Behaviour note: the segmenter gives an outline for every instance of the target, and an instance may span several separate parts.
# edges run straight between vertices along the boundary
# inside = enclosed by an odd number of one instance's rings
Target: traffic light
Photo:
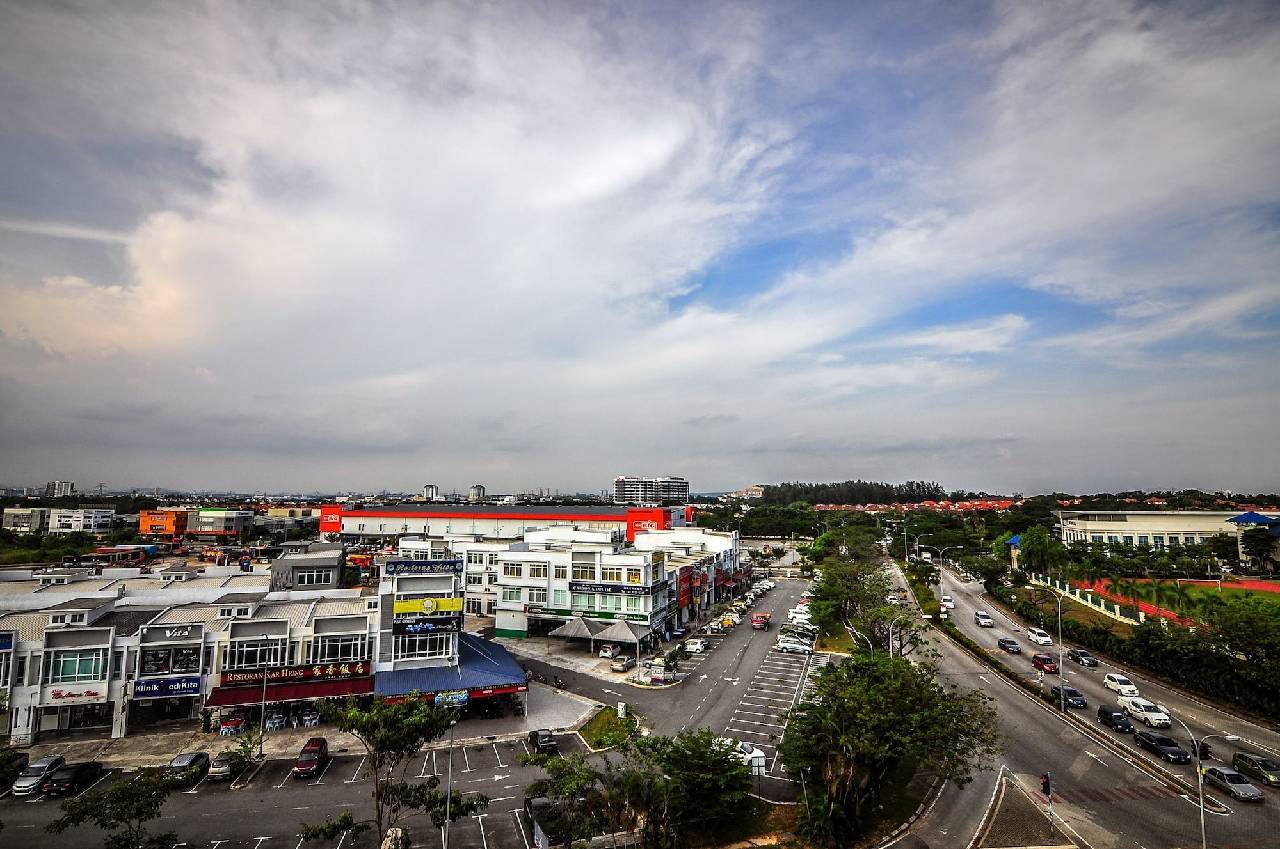
[[[1041,776],[1041,786],[1042,792],[1047,796],[1052,796],[1052,782],[1051,773],[1047,772]]]

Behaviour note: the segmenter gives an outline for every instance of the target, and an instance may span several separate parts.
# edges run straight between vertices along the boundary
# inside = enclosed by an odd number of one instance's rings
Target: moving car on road
[[[292,771],[294,776],[299,778],[312,777],[322,772],[329,761],[329,750],[326,737],[312,737],[305,743],[298,756]]]
[[[940,606],[944,609],[955,609],[955,600],[949,595],[941,595]]]
[[[1126,713],[1118,708],[1107,704],[1103,704],[1098,707],[1097,714],[1099,721],[1104,725],[1121,732],[1131,733],[1135,730]]]
[[[1052,645],[1053,641],[1049,634],[1043,630],[1038,628],[1027,628],[1027,637],[1033,642],[1039,645],[1045,646]]]
[[[1128,678],[1123,675],[1115,673],[1109,673],[1104,676],[1103,681],[1104,687],[1115,692],[1121,696],[1139,696],[1139,689]]]
[[[1064,704],[1069,708],[1084,709],[1088,707],[1087,701],[1081,692],[1072,687],[1056,685],[1050,688],[1048,700],[1055,704]]]
[[[90,786],[103,776],[104,770],[101,762],[91,761],[74,764],[67,764],[50,774],[41,785],[42,793],[53,796],[75,795]]]
[[[997,647],[1002,650],[1010,654],[1020,654],[1021,650],[1020,646],[1015,639],[1005,637],[997,639]]]
[[[1227,793],[1235,799],[1242,801],[1264,801],[1264,795],[1263,791],[1249,782],[1245,776],[1233,769],[1215,766],[1205,769],[1204,774],[1205,782]]]
[[[974,621],[976,625],[986,628],[993,628],[995,624],[993,619],[987,612],[979,610],[974,612]]]
[[[1058,674],[1059,671],[1057,663],[1052,656],[1046,653],[1037,653],[1032,656],[1032,663],[1033,667],[1047,674]]]
[[[1090,667],[1098,667],[1098,660],[1087,650],[1079,648],[1072,648],[1067,652],[1067,657],[1081,666]]]
[[[1243,752],[1237,752],[1232,758],[1232,766],[1241,773],[1271,786],[1280,786],[1280,763],[1258,754]]]
[[[1136,719],[1151,728],[1163,728],[1170,727],[1171,722],[1166,710],[1146,699],[1136,696],[1122,696],[1118,701],[1121,708],[1132,718]]]
[[[1190,763],[1191,755],[1180,747],[1173,739],[1165,735],[1145,730],[1137,730],[1134,735],[1135,741],[1139,747],[1144,749],[1171,763],[1184,764]]]
[[[60,756],[48,756],[31,763],[22,771],[12,785],[12,792],[14,796],[23,796],[39,792],[44,781],[55,771],[65,765],[65,759]]]

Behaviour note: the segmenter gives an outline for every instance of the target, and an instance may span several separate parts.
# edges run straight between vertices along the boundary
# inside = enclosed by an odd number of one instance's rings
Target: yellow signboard
[[[457,612],[463,610],[463,597],[444,597],[442,598],[427,598],[398,600],[393,603],[393,614],[414,614],[433,615],[431,614]]]

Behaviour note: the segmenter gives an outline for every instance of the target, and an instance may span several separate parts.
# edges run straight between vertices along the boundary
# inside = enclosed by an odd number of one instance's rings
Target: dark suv
[[[1049,691],[1048,700],[1056,705],[1064,704],[1069,708],[1085,709],[1088,705],[1086,700],[1082,693],[1073,687],[1068,686],[1062,687],[1054,685]]]
[[[94,761],[62,766],[49,775],[41,785],[42,792],[52,796],[74,795],[87,788],[101,778],[104,772],[102,764]]]
[[[329,760],[329,753],[327,739],[322,737],[313,737],[306,742],[299,754],[292,771],[295,777],[311,777],[323,771]]]
[[[1097,708],[1097,715],[1100,723],[1122,733],[1131,733],[1135,730],[1129,718],[1124,712],[1112,705],[1102,704]]]
[[[554,736],[549,729],[538,729],[540,730],[530,731],[528,737],[528,745],[533,754],[554,754],[558,753],[558,745]]]
[[[1191,755],[1183,749],[1169,736],[1152,731],[1141,730],[1134,733],[1135,741],[1140,747],[1149,751],[1170,763],[1187,764],[1191,762]]]

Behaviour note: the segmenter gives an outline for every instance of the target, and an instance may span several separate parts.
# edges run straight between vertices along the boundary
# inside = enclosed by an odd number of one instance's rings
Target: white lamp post
[[[1203,793],[1204,778],[1200,753],[1200,749],[1204,742],[1212,738],[1219,738],[1229,741],[1235,741],[1240,738],[1236,735],[1223,733],[1206,735],[1198,741],[1187,725],[1180,719],[1175,718],[1187,733],[1191,743],[1195,759],[1199,810],[1199,819],[1202,849],[1208,849],[1205,821],[1204,792]]]

